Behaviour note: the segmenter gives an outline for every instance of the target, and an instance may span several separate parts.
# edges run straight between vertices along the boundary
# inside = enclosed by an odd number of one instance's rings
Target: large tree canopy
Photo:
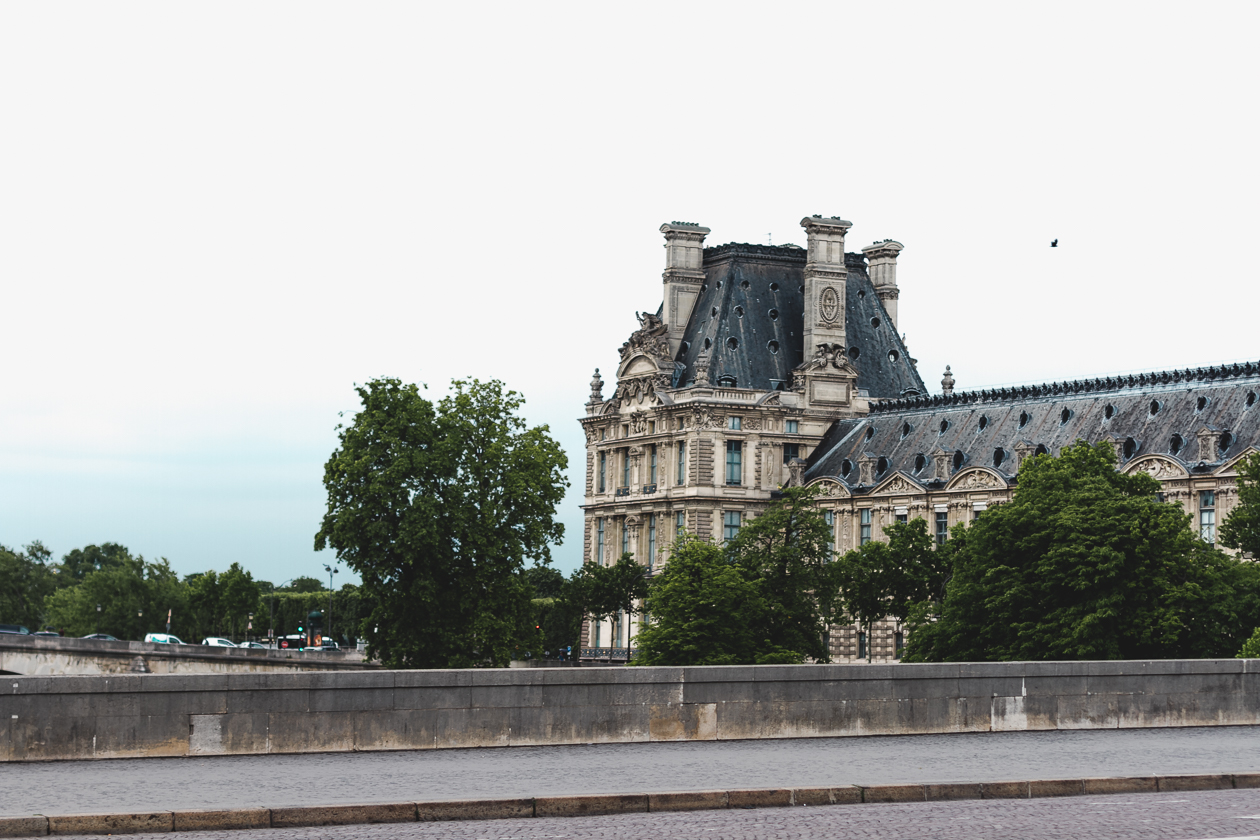
[[[952,573],[938,620],[914,628],[908,646],[906,661],[1133,659],[1231,655],[1241,645],[1241,592],[1254,587],[1254,574],[1198,539],[1181,507],[1158,501],[1159,483],[1145,474],[1125,475],[1117,472],[1111,445],[1081,443],[1064,449],[1058,458],[1043,454],[1024,462],[1012,501],[990,509],[968,528],[955,528],[951,541]]]
[[[550,562],[550,545],[561,538],[563,529],[553,516],[566,488],[567,457],[545,427],[528,428],[517,412],[524,400],[499,382],[455,381],[450,395],[434,405],[417,388],[394,379],[379,379],[357,389],[363,405],[351,424],[339,428],[340,445],[325,466],[328,509],[314,543],[317,549],[330,547],[361,576],[363,596],[375,606],[362,626],[371,653],[390,667],[460,667],[508,664],[520,627],[530,621],[530,587],[523,576],[526,559],[543,565]]]
[[[1238,505],[1232,510],[1224,522],[1220,532],[1220,541],[1225,546],[1245,552],[1254,557],[1260,557],[1260,453],[1253,452],[1237,464]]]

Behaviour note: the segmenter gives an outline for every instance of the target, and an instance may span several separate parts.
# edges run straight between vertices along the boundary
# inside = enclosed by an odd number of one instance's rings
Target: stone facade
[[[725,540],[786,485],[816,484],[840,554],[883,535],[884,526],[921,517],[942,541],[950,528],[1011,497],[1020,463],[1033,454],[1058,451],[1078,440],[1113,442],[1123,471],[1145,470],[1163,483],[1166,497],[1181,504],[1209,541],[1236,501],[1236,463],[1260,444],[1260,411],[1253,410],[1260,387],[1260,365],[1243,365],[959,394],[947,369],[939,396],[929,396],[895,327],[898,298],[896,262],[903,245],[888,239],[851,254],[843,252],[848,221],[811,215],[802,220],[808,247],[735,245],[702,248],[708,228],[677,222],[660,227],[666,239],[665,302],[655,314],[640,313],[640,327],[621,348],[613,393],[607,397],[597,370],[582,422],[587,437],[584,558],[609,565],[627,551],[652,571],[659,568],[675,535],[683,528],[705,539]],[[873,626],[870,640],[854,626],[831,628],[831,649],[835,661],[893,660],[905,638],[891,620]],[[637,629],[631,619],[622,617],[586,626],[584,641],[586,658],[625,660]]]

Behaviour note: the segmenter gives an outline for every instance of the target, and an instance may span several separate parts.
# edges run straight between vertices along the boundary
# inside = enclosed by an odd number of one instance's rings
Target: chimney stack
[[[704,238],[711,230],[696,224],[676,221],[661,225],[660,230],[666,241],[666,267],[663,273],[664,293],[663,319],[666,326],[671,356],[676,355],[704,278],[702,263]]]
[[[861,249],[868,261],[868,273],[877,295],[883,304],[891,324],[895,329],[897,322],[897,313],[899,292],[896,278],[897,258],[904,245],[893,240],[884,240]]]
[[[852,223],[836,217],[809,216],[800,221],[807,234],[807,262],[804,274],[804,301],[803,352],[806,359],[813,357],[821,344],[847,352],[845,328],[847,270],[844,259],[844,237]]]

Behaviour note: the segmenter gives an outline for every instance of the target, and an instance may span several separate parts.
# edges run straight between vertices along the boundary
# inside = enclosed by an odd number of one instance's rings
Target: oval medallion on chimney
[[[819,299],[819,313],[822,320],[827,323],[832,323],[836,321],[840,312],[840,307],[839,296],[834,287],[829,287],[824,289]]]

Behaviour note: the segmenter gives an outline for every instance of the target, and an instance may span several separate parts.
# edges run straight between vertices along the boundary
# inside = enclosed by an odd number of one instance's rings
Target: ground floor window
[[[733,540],[737,535],[741,525],[741,513],[738,511],[725,511],[723,514],[723,540],[728,541]]]

